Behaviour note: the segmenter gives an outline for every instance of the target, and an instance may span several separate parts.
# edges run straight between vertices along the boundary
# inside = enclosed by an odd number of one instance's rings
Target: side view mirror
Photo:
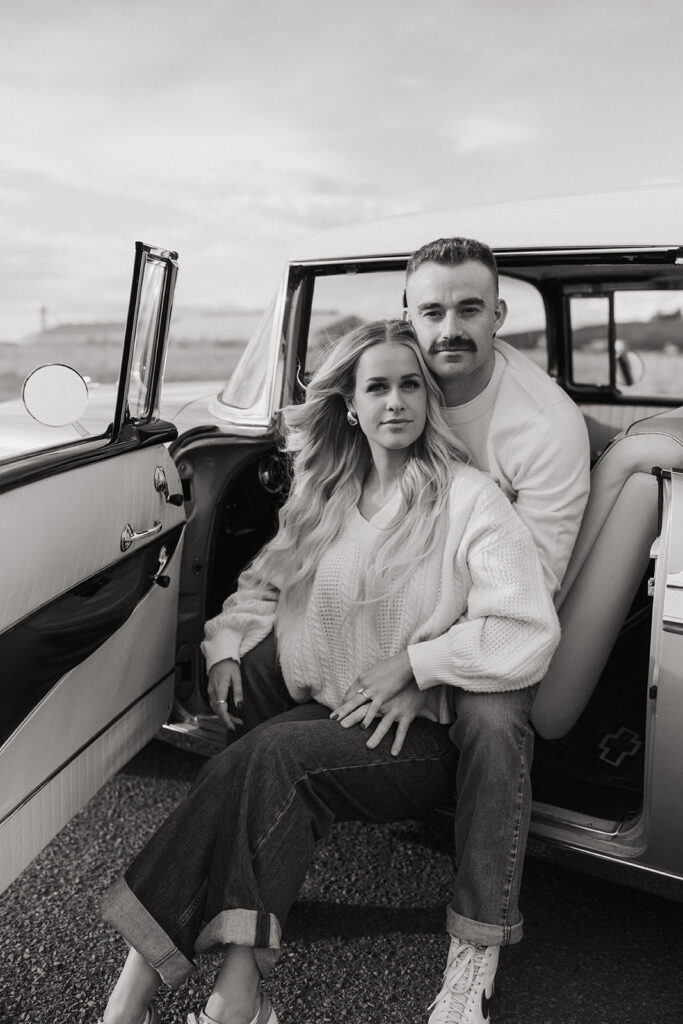
[[[88,387],[82,375],[69,366],[61,364],[46,364],[31,372],[24,382],[22,390],[22,400],[25,408],[32,418],[46,426],[55,426],[76,425],[86,410],[88,402]]]
[[[615,347],[617,378],[617,384],[625,386],[631,386],[641,381],[644,378],[645,368],[643,360],[639,353],[629,349],[626,343],[618,338],[615,343]]]

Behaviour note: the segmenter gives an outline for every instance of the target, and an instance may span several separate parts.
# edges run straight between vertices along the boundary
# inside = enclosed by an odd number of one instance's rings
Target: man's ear
[[[402,301],[403,305],[402,320],[407,322],[411,321],[410,315],[408,310],[407,299],[407,295],[405,289],[403,292]]]
[[[495,333],[497,333],[502,327],[506,319],[508,311],[507,305],[504,299],[499,298],[496,305]]]

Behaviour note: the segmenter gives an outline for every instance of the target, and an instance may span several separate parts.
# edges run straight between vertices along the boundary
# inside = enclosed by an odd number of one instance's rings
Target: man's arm
[[[515,509],[531,534],[539,553],[550,592],[554,596],[558,591],[575,543],[588,496],[590,473],[590,451],[588,435],[583,416],[577,407],[568,402],[561,402],[539,414],[528,425],[523,438],[510,437],[508,444],[509,464],[511,468],[511,483],[516,493]]]

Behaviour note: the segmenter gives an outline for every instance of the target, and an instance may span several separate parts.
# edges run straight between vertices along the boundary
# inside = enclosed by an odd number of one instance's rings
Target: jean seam
[[[263,836],[256,844],[252,856],[252,860],[257,857],[261,849],[270,837],[280,821],[291,805],[296,795],[296,787],[305,779],[318,774],[341,772],[352,770],[373,768],[399,764],[406,765],[431,761],[442,761],[450,757],[449,753],[441,755],[434,754],[421,757],[415,757],[398,761],[392,759],[374,762],[370,764],[357,764],[326,768],[318,768],[306,771],[292,782],[290,794]]]
[[[191,916],[208,889],[208,880],[205,879],[197,892],[196,896],[179,917],[176,926],[176,931],[172,934],[177,935],[180,930]]]
[[[520,768],[518,778],[517,797],[515,809],[516,813],[514,833],[510,852],[509,867],[503,894],[503,901],[501,907],[501,918],[503,922],[508,922],[509,918],[510,903],[513,881],[517,868],[519,853],[519,845],[521,826],[521,817],[524,799],[524,779],[525,775],[524,752],[524,747],[529,735],[530,727],[527,720],[526,728],[521,735],[517,750],[520,758]],[[503,923],[504,940],[509,941],[512,928],[509,923]],[[535,688],[531,688],[528,711],[530,710]]]

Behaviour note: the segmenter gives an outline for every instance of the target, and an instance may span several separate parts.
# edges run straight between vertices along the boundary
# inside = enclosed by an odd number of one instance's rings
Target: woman
[[[104,915],[133,947],[106,1007],[104,1024],[153,1024],[157,1019],[151,1001],[162,979],[175,988],[193,971],[192,956],[220,946],[225,957],[205,1009],[190,1024],[276,1024],[276,1016],[258,985],[277,961],[282,927],[319,841],[338,820],[393,821],[420,817],[452,797],[457,753],[448,737],[453,687],[490,692],[532,686],[544,673],[560,633],[531,537],[495,485],[464,462],[441,415],[440,394],[428,372],[409,323],[381,320],[356,329],[337,343],[309,384],[305,404],[285,410],[289,449],[293,454],[293,486],[281,513],[279,533],[241,576],[237,591],[206,626],[204,645],[212,703],[231,731],[241,724],[228,702],[232,700],[248,731],[204,766],[188,796],[104,898]],[[358,677],[377,664],[406,674],[407,684],[391,700],[368,699]],[[370,737],[365,730],[380,716]]]

